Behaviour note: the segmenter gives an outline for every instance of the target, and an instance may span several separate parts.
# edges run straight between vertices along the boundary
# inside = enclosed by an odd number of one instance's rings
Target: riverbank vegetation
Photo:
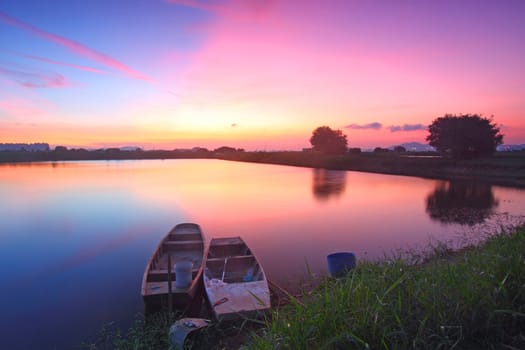
[[[328,155],[313,151],[248,152],[227,147],[227,151],[214,152],[203,149],[174,151],[121,151],[117,149],[90,151],[80,149],[43,152],[0,152],[0,163],[11,163],[49,161],[56,162],[78,160],[119,160],[154,159],[217,159],[246,162],[320,168],[336,170],[346,170],[421,177],[448,180],[476,180],[498,185],[517,187],[525,187],[525,152],[498,152],[491,156],[468,159],[457,159],[440,156],[436,153],[430,152],[419,153],[413,152],[361,152],[351,148],[345,155]]]
[[[301,303],[292,303],[283,309],[274,312],[272,319],[262,333],[254,337],[248,348],[257,349],[365,349],[433,349],[468,348],[487,349],[494,348],[525,349],[525,230],[522,226],[517,232],[497,234],[479,247],[452,254],[445,247],[436,249],[433,255],[425,257],[420,264],[413,265],[402,259],[388,260],[376,263],[360,263],[355,271],[340,279],[328,279]]]
[[[501,349],[525,349],[525,226],[509,231],[496,234],[477,247],[465,248],[458,252],[439,244],[433,247],[429,253],[390,258],[375,262],[360,262],[352,272],[339,279],[327,278],[313,290],[305,291],[300,300],[292,298],[284,307],[274,309],[262,325],[246,321],[236,324],[214,324],[209,328],[198,332],[188,343],[188,348],[199,349],[382,349]],[[114,348],[119,349],[155,349],[159,346],[166,349],[168,341],[166,318],[148,326],[142,319],[124,335],[119,332],[105,333],[96,344],[86,345],[90,349]]]
[[[338,170],[347,170],[397,175],[415,176],[427,178],[451,180],[476,180],[504,186],[525,187],[525,152],[499,152],[491,156],[469,159],[458,159],[441,157],[434,153],[390,152],[372,152],[348,153],[344,155],[327,155],[311,152],[237,152],[217,156],[217,158],[236,161],[297,166]]]

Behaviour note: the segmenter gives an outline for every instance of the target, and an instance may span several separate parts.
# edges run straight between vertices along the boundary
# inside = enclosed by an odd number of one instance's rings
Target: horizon
[[[0,3],[0,67],[0,143],[45,143],[73,148],[139,147],[145,149],[217,148],[227,146],[249,150],[299,150],[310,147],[309,139],[314,129],[323,125],[342,130],[348,137],[348,148],[372,149],[414,142],[426,144],[427,127],[433,120],[446,114],[473,113],[492,118],[504,135],[504,145],[525,144],[525,72],[524,68],[525,3],[521,1],[483,2],[474,1],[427,3],[410,1],[400,4],[383,1],[373,3],[337,0],[292,2],[286,1],[230,0],[220,1],[176,0],[91,1],[87,3],[59,0],[48,6],[38,1]]]
[[[94,147],[70,147],[62,145],[55,145],[45,142],[23,143],[25,142],[7,143],[0,142],[0,146],[11,145],[27,145],[31,146],[36,145],[47,145],[51,151],[60,146],[66,147],[69,150],[73,150],[84,149],[91,152],[92,151],[106,150],[112,148],[116,148],[122,151],[174,151],[193,151],[193,149],[199,148],[204,149],[209,152],[212,152],[221,147],[232,147],[227,144],[211,149],[197,145],[185,148],[174,148],[170,149],[164,148],[143,148],[132,144],[116,145],[109,147],[102,147],[98,148]],[[413,151],[418,152],[424,151],[421,148],[431,148],[435,150],[435,147],[430,146],[428,143],[422,143],[414,141],[410,141],[399,144],[397,144],[384,147],[379,146],[373,147],[347,147],[347,149],[357,148],[364,152],[373,152],[375,148],[384,148],[393,150],[395,147],[400,146],[405,147],[407,152]],[[497,146],[495,151],[514,151],[520,149],[525,151],[525,144],[510,144],[504,143]],[[306,149],[313,149],[310,147],[306,147],[300,150],[288,149],[257,149],[247,150],[241,147],[238,150],[249,152],[292,152],[303,151]],[[413,149],[407,148],[409,145],[413,147]],[[512,147],[520,147],[515,149]]]

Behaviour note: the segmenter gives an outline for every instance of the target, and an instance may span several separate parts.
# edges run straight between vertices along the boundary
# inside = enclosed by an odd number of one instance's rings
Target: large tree
[[[426,139],[430,145],[436,148],[440,153],[450,155],[456,158],[463,158],[490,155],[495,151],[497,146],[503,143],[503,137],[498,126],[492,122],[492,119],[484,118],[480,115],[474,114],[456,115],[446,114],[445,116],[435,119],[429,127],[429,134]]]
[[[322,126],[315,129],[310,139],[310,142],[315,150],[319,151],[325,154],[345,154],[347,150],[347,136],[343,134],[341,130],[334,130],[327,126]]]

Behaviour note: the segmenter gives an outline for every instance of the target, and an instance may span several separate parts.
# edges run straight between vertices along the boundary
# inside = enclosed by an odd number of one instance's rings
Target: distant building
[[[0,143],[0,151],[16,151],[39,152],[48,152],[50,149],[49,144],[45,143],[34,143],[30,144],[24,143]]]

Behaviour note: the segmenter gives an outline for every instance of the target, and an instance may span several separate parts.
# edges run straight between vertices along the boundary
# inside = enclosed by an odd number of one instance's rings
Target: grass
[[[155,350],[159,349],[168,350],[180,350],[169,343],[169,329],[171,324],[168,320],[168,311],[161,311],[145,318],[143,314],[137,314],[134,325],[124,332],[113,323],[109,323],[103,326],[96,336],[95,341],[84,342],[80,345],[80,349],[93,350]],[[248,342],[252,334],[260,329],[265,322],[260,320],[241,319],[237,321],[213,323],[208,327],[188,335],[185,342],[184,349],[206,349],[210,350],[219,349],[238,349],[243,344]],[[183,317],[181,313],[173,313],[171,320],[176,320]]]
[[[300,304],[293,302],[283,309],[274,311],[272,320],[261,335],[255,335],[246,348],[255,349],[424,349],[441,349],[490,348],[525,349],[525,227],[511,233],[503,233],[493,237],[478,248],[464,250],[452,259],[444,259],[441,254],[436,254],[423,265],[412,265],[401,259],[361,264],[351,273],[340,279],[328,279]]]
[[[169,340],[167,331],[169,326],[167,313],[157,313],[146,322],[146,318],[141,314],[137,314],[135,320],[134,325],[124,333],[112,323],[105,324],[97,335],[95,342],[83,342],[80,347],[84,349],[93,350],[119,349],[120,350],[145,350],[168,349],[168,344]]]

